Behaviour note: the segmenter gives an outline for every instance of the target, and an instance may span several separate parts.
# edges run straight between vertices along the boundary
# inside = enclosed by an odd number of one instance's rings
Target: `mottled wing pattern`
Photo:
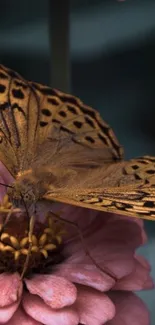
[[[28,167],[30,162],[32,159],[35,147],[35,141],[37,132],[39,117],[39,104],[38,99],[35,93],[25,80],[21,77],[15,72],[0,65],[0,159],[6,166],[13,176],[15,176],[21,170]]]
[[[114,161],[121,160],[123,155],[123,151],[111,128],[101,119],[100,115],[97,111],[86,105],[79,99],[75,97],[57,90],[35,83],[30,83],[40,98],[41,115],[40,120],[39,140],[39,144],[43,144],[46,149],[46,143],[48,147],[48,150],[52,150],[57,144],[53,145],[53,141],[57,142],[59,154],[66,152],[66,149],[71,148],[71,150],[80,150],[80,146],[86,149],[91,149],[92,155],[94,154],[93,150],[100,149],[100,154],[103,155],[105,151],[106,160]]]
[[[53,188],[45,195],[45,199],[52,200],[98,210],[135,217],[151,220],[155,220],[155,157],[144,156],[136,159],[133,159],[127,162],[119,162],[100,169],[98,170],[99,174],[97,176],[97,171],[93,170],[89,174],[83,175],[83,181],[78,183],[79,176],[77,176],[76,186],[70,183],[66,184],[66,188],[60,189],[54,192]],[[90,183],[91,187],[86,186]]]
[[[66,139],[65,143],[67,148],[69,143],[78,144],[91,149],[100,148],[106,153],[102,156],[107,156],[109,160],[116,161],[122,159],[122,150],[111,128],[101,119],[99,114],[91,108],[83,104],[79,99],[42,85],[26,81],[15,72],[1,65],[0,68],[0,159],[15,177],[18,172],[29,169],[33,163],[42,164],[38,161],[45,153],[50,161],[57,147],[61,147],[59,152],[63,152],[62,145],[62,139]],[[46,161],[46,156],[42,159]],[[42,155],[39,154],[42,149]]]

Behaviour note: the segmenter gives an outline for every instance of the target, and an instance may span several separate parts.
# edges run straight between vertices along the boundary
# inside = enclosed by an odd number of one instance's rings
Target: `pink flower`
[[[150,274],[150,267],[147,261],[142,257],[136,255],[136,249],[146,242],[146,235],[143,226],[143,222],[139,220],[94,211],[86,209],[78,208],[63,204],[62,209],[61,217],[74,222],[78,223],[83,235],[84,243],[80,241],[76,229],[66,224],[67,233],[64,237],[62,243],[60,243],[60,237],[61,231],[53,234],[57,240],[53,241],[59,249],[51,251],[46,259],[43,255],[41,260],[37,260],[39,255],[31,260],[28,269],[28,273],[21,281],[20,274],[24,254],[21,258],[15,260],[15,254],[4,249],[5,245],[10,245],[11,240],[15,249],[20,250],[16,242],[12,238],[16,237],[19,243],[22,235],[25,230],[25,219],[20,219],[12,216],[1,237],[0,244],[0,269],[2,273],[0,275],[0,324],[15,325],[76,325],[80,324],[91,325],[100,325],[104,324],[113,325],[149,325],[149,316],[148,311],[144,304],[133,292],[134,291],[153,288],[153,284]],[[4,183],[8,183],[12,181],[11,177],[3,166],[0,166],[1,172],[0,182]],[[37,222],[38,235],[35,229],[35,236],[42,236],[40,233],[42,226]],[[2,199],[5,193],[2,186],[0,193]],[[91,257],[85,253],[87,248]],[[9,238],[5,234],[12,232]],[[46,244],[41,251],[45,251]],[[94,258],[95,264],[93,263],[91,258]],[[53,233],[54,232],[56,228],[52,228]]]

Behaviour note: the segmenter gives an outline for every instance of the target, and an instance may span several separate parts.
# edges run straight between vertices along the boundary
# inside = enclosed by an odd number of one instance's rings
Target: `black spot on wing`
[[[22,87],[23,89],[27,89],[28,87],[28,85],[24,84],[24,82],[18,80],[14,80],[15,85],[18,87]]]
[[[64,103],[67,102],[77,105],[77,101],[76,98],[72,97],[73,96],[69,96],[65,95],[67,96],[61,96],[61,99]]]
[[[132,169],[136,170],[140,167],[138,165],[134,165],[133,164]]]
[[[48,109],[45,108],[41,110],[42,114],[46,116],[51,116],[52,114],[52,112]]]
[[[108,143],[106,139],[107,138],[105,138],[99,133],[98,132],[98,136],[101,141],[106,145],[108,145]]]
[[[85,117],[85,119],[86,123],[87,123],[93,128],[95,128],[94,122],[91,120],[89,119],[91,118]]]
[[[20,99],[24,99],[24,93],[20,90],[22,89],[12,89],[12,93],[14,97],[15,98]]]
[[[47,126],[48,124],[48,122],[42,121],[40,121],[40,126],[43,127]]]
[[[47,98],[47,102],[55,106],[58,106],[59,105],[58,101],[54,98],[49,98],[51,97]]]
[[[66,112],[62,110],[59,112],[59,114],[60,116],[65,117],[67,116]]]
[[[146,173],[151,175],[155,174],[155,170],[150,170],[152,169],[148,170],[147,169]]]
[[[77,111],[76,110],[73,106],[69,105],[67,105],[68,111],[69,111],[74,114],[77,115],[78,115]]]
[[[7,87],[2,84],[0,84],[0,93],[4,93],[6,89],[6,88]]]
[[[144,203],[144,207],[152,208],[155,207],[155,203],[151,201],[147,201]]]
[[[26,115],[24,111],[21,106],[20,106],[16,103],[15,103],[11,106],[12,110],[16,109],[23,114],[23,115],[26,119]]]
[[[9,108],[9,104],[10,103],[6,102],[2,104],[0,104],[0,111],[4,111],[4,110]]]
[[[73,123],[75,126],[76,127],[79,129],[82,127],[82,123],[79,121],[74,121]]]
[[[95,141],[92,137],[88,136],[85,137],[85,138],[88,142],[93,143],[95,143]]]

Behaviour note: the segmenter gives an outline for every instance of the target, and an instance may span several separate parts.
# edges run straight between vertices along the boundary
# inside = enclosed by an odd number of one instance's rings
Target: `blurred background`
[[[99,110],[102,116],[113,128],[120,142],[125,147],[125,158],[129,158],[147,154],[155,155],[155,21],[155,0],[128,0],[124,1],[110,0],[72,0],[69,4],[69,0],[46,0],[42,1],[34,0],[21,1],[17,0],[0,0],[0,63],[5,65],[17,71],[27,79],[47,84],[78,96],[87,104]],[[148,244],[140,250],[150,262],[152,267],[152,274],[155,279],[155,223],[146,221],[146,229],[149,237]],[[149,307],[151,314],[151,325],[155,325],[155,291],[147,291],[140,294]]]

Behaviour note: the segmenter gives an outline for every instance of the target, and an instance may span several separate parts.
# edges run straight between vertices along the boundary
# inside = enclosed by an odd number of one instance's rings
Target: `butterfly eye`
[[[35,201],[35,196],[32,190],[30,190],[24,194],[24,200],[28,202],[29,203],[33,203],[31,202]]]
[[[29,194],[27,192],[24,196],[24,200],[27,201],[29,200]]]

